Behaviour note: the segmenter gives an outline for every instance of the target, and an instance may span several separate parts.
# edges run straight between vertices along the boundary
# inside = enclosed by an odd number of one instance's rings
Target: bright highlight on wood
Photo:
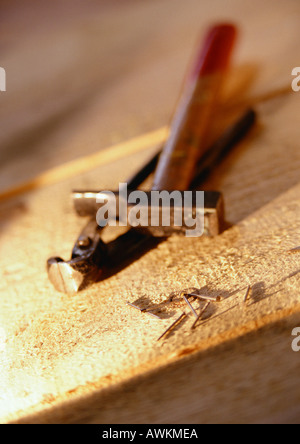
[[[79,158],[46,171],[37,176],[33,179],[0,193],[0,203],[17,196],[40,188],[54,184],[67,179],[90,171],[98,167],[128,156],[163,143],[166,139],[168,134],[168,127],[166,126],[159,129],[142,135],[100,151],[100,152]]]

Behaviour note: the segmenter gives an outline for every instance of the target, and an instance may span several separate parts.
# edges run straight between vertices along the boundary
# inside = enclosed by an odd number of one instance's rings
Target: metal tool
[[[84,228],[74,246],[72,253],[71,260],[65,261],[58,257],[50,258],[47,262],[47,269],[49,278],[57,291],[68,293],[74,293],[84,288],[93,282],[97,281],[101,276],[103,272],[103,268],[107,260],[107,252],[106,247],[100,236],[100,229],[94,217],[93,217]]]
[[[81,233],[74,246],[70,261],[65,261],[58,257],[50,258],[47,264],[48,274],[51,282],[58,291],[69,293],[77,292],[104,276],[103,270],[108,268],[108,264],[119,263],[123,260],[117,252],[114,257],[111,247],[109,256],[107,246],[101,239],[102,230],[96,221],[96,212],[99,207],[96,201],[97,191],[83,191],[77,190],[72,193],[75,210],[79,216],[85,217],[90,215],[91,219]],[[195,177],[192,183],[193,187],[202,182],[207,176],[234,147],[239,142],[246,136],[256,121],[256,114],[254,110],[249,110],[223,134],[208,151],[198,164]],[[222,197],[221,193],[207,192],[205,202],[205,208],[210,208],[210,218],[206,223],[206,233],[217,234],[220,229],[219,223],[222,218]],[[135,175],[128,180],[128,190],[133,190],[142,184],[154,170],[159,159],[160,151],[150,159]],[[133,254],[133,250],[137,250],[149,241],[149,235],[136,233],[131,232],[127,235],[128,243],[126,252],[128,257]],[[118,241],[120,246],[124,239],[120,237]],[[214,213],[216,207],[220,207],[218,211]],[[125,251],[119,247],[119,253]],[[214,204],[212,199],[214,195]]]
[[[146,178],[157,164],[152,190],[186,190],[195,179],[195,172],[201,160],[201,175],[206,174],[239,139],[244,136],[254,123],[255,115],[253,111],[247,112],[245,116],[210,149],[205,148],[204,137],[216,103],[221,79],[229,60],[236,32],[235,28],[230,25],[220,25],[212,29],[209,33],[192,77],[189,82],[172,126],[170,139],[160,154],[153,157],[128,183],[128,190],[137,188]],[[112,267],[129,257],[147,243],[154,233],[153,232],[141,233],[136,229],[132,229],[111,243],[105,245],[101,239],[101,230],[95,220],[95,193],[88,200],[86,193],[76,191],[73,195],[77,212],[81,215],[92,214],[93,218],[82,232],[73,249],[71,260],[66,262],[57,257],[49,259],[47,264],[49,277],[57,290],[69,293],[77,292],[102,277],[105,269]],[[205,202],[205,207],[210,215],[207,219],[206,234],[219,234],[223,218],[222,193],[210,192],[205,195],[211,199]],[[159,236],[165,236],[174,232],[173,228],[168,232],[158,227]]]
[[[216,236],[221,232],[224,225],[224,210],[223,197],[220,192],[209,191],[203,192],[203,195],[205,204],[203,209],[197,208],[197,195],[198,191],[191,191],[189,204],[176,206],[173,201],[167,197],[166,201],[157,199],[153,204],[153,195],[149,192],[143,192],[147,204],[143,205],[139,204],[139,211],[145,214],[144,218],[140,220],[140,225],[135,228],[138,230],[150,234],[155,237],[168,237],[174,234],[179,235],[186,235],[191,229],[191,224],[197,220],[198,226],[198,233],[209,236]],[[75,205],[81,214],[96,214],[103,205],[112,203],[115,208],[115,215],[119,218],[119,192],[111,193],[92,191],[86,192],[77,192],[73,194]],[[126,211],[126,218],[124,222],[126,226],[130,226],[130,214],[135,205],[127,200],[125,209]],[[178,190],[176,196],[182,203],[185,202],[185,192]],[[159,223],[167,213],[168,225]],[[152,224],[154,217],[158,223],[156,225]],[[101,199],[101,203],[97,203],[97,199]],[[113,202],[110,201],[113,195]],[[107,224],[108,220],[103,223]],[[200,212],[202,217],[200,220]],[[168,205],[167,208],[164,204]]]
[[[256,120],[256,115],[255,111],[250,109],[245,112],[212,146],[198,163],[196,167],[196,175],[192,181],[191,189],[195,189],[221,161],[230,151],[239,142],[245,137],[253,126]],[[205,234],[214,236],[220,232],[223,222],[223,200],[220,192],[209,191],[204,194],[205,210],[204,216],[205,218]],[[110,196],[103,192],[92,190],[74,190],[72,194],[75,211],[79,216],[83,217],[95,215],[103,203],[97,203],[97,197],[101,197],[104,202],[109,200]],[[140,171],[128,181],[128,191],[133,190],[143,183],[156,167],[161,151],[160,151],[144,165]],[[181,234],[185,234],[185,227],[176,227],[171,225],[170,227],[148,227],[148,231],[155,236],[167,236],[174,233]],[[113,195],[118,199],[118,193],[116,190]],[[128,211],[130,211],[130,203],[128,203]],[[117,201],[117,210],[119,206]]]

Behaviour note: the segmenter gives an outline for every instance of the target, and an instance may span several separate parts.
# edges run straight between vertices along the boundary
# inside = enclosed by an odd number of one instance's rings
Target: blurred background
[[[0,93],[0,191],[30,179],[49,168],[108,147],[114,144],[159,128],[169,123],[187,67],[197,43],[203,36],[210,24],[218,20],[231,20],[240,26],[240,40],[235,57],[236,68],[231,78],[235,85],[236,96],[264,93],[268,89],[284,86],[290,81],[290,70],[297,61],[294,56],[298,51],[298,37],[300,4],[298,0],[267,0],[263,2],[256,0],[184,0],[66,0],[62,1],[14,0],[0,0],[0,47],[1,51],[0,66],[6,69],[8,91]],[[287,64],[281,65],[281,56],[286,55],[287,46],[291,57]],[[280,10],[284,2],[285,16]]]

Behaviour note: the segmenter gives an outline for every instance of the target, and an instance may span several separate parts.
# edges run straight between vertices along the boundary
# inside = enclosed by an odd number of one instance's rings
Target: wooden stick
[[[91,155],[79,158],[46,171],[28,181],[0,193],[0,203],[1,203],[25,193],[33,191],[62,181],[67,179],[92,170],[98,167],[123,158],[135,153],[139,152],[162,143],[166,139],[168,132],[168,127],[165,126],[159,129],[142,135],[103,150]]]

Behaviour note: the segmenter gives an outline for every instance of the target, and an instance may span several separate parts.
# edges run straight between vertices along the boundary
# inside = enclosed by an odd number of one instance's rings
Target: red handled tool
[[[195,174],[196,165],[207,149],[206,136],[213,118],[213,113],[218,102],[225,72],[229,64],[237,33],[236,27],[229,24],[220,24],[210,29],[195,63],[193,71],[186,84],[171,126],[170,136],[162,152],[155,174],[152,190],[188,190]]]

